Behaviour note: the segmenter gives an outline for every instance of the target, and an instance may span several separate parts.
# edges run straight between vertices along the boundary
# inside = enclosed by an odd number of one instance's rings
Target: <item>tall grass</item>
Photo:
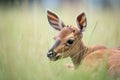
[[[36,7],[32,9],[24,8],[18,8],[0,9],[0,80],[105,80],[109,78],[105,77],[106,71],[104,68],[101,68],[98,73],[99,74],[95,74],[91,75],[92,73],[88,71],[84,71],[84,69],[80,69],[72,71],[66,68],[65,68],[64,64],[68,63],[72,63],[71,62],[70,58],[65,59],[54,62],[51,62],[47,59],[46,54],[49,48],[50,48],[54,41],[52,39],[54,35],[59,32],[54,31],[49,25],[47,21],[45,10]],[[120,16],[115,13],[110,12],[112,11],[106,12],[102,12],[98,13],[98,12],[91,13],[86,10],[86,11],[88,18],[88,26],[85,34],[84,37],[85,42],[89,42],[89,37],[94,27],[93,26],[97,20],[98,24],[93,35],[90,45],[97,44],[103,44],[109,47],[114,47],[118,45],[120,45],[120,31],[119,33],[120,28],[120,24],[119,22]],[[66,23],[74,23],[71,25],[75,25],[73,17],[77,16],[73,14],[78,14],[79,11],[74,12],[70,16],[69,12],[71,12],[70,9],[65,9],[64,11],[56,10],[57,13],[62,16],[63,20]]]

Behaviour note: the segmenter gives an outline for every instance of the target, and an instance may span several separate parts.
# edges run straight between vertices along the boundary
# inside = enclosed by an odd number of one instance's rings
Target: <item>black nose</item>
[[[53,51],[49,51],[47,54],[47,57],[50,58],[54,57],[54,52]]]

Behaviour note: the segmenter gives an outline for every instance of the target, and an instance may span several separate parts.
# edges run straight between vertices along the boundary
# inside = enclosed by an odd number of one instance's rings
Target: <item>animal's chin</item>
[[[61,53],[57,53],[54,57],[50,58],[51,61],[55,61],[59,60],[62,56],[62,54]]]

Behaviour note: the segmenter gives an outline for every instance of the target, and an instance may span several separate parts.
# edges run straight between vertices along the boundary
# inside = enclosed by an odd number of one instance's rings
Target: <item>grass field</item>
[[[54,62],[50,62],[48,58],[46,56],[47,51],[49,50],[54,42],[53,38],[55,34],[59,33],[58,32],[51,28],[48,23],[46,15],[46,10],[39,8],[35,7],[31,9],[29,8],[21,8],[15,7],[17,8],[12,8],[6,9],[0,8],[0,80],[104,80],[108,79],[105,75],[106,72],[105,69],[100,69],[99,73],[95,75],[89,72],[84,72],[84,69],[79,71],[80,70],[72,70],[74,71],[68,69],[63,66],[67,63],[71,63],[71,62],[70,58],[68,58]],[[88,19],[88,25],[86,31],[84,35],[84,41],[85,41],[87,45],[93,45],[100,44],[105,45],[111,48],[115,47],[120,45],[120,18],[119,11],[117,12],[107,10],[105,11],[90,11],[85,9],[86,14]],[[75,19],[78,13],[82,11],[82,9],[79,10],[79,9],[71,11],[67,6],[64,10],[53,10],[58,14],[59,14],[65,23],[68,24],[73,23],[70,25],[76,25],[75,23]],[[92,33],[93,30],[96,22],[97,22],[97,24],[94,32]]]

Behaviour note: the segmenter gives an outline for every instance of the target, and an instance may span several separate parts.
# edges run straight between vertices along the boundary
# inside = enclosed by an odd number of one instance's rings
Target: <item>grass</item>
[[[15,7],[17,8],[2,9],[1,7],[0,12],[0,80],[104,80],[109,79],[105,77],[106,70],[103,68],[97,73],[99,74],[91,75],[92,73],[88,71],[89,72],[85,72],[84,69],[83,69],[72,71],[66,68],[65,68],[64,64],[68,63],[72,63],[71,62],[70,58],[65,59],[54,62],[51,62],[47,59],[46,54],[48,50],[52,45],[54,43],[53,38],[54,35],[59,32],[53,30],[48,24],[46,14],[44,9],[36,8],[36,7],[32,9],[25,8],[21,8]],[[85,33],[84,39],[86,43],[90,40],[91,31],[94,29],[94,25],[97,20],[98,24],[94,33],[93,33],[91,41],[89,45],[102,44],[103,44],[109,47],[114,47],[120,45],[120,34],[119,29],[120,31],[120,25],[119,21],[120,17],[117,13],[111,11],[107,12],[95,12],[94,10],[94,14],[86,10],[86,11],[88,18],[88,25],[87,29]],[[65,11],[57,10],[56,11],[60,16],[60,13],[62,17],[64,22],[69,24],[70,23],[74,23],[70,25],[75,25],[75,18],[77,13],[78,15],[79,10],[77,10],[71,14],[69,14],[70,10],[65,8]]]

